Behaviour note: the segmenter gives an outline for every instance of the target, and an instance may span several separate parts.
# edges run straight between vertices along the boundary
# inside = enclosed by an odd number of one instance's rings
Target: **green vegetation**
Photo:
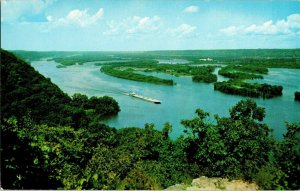
[[[1,137],[2,143],[1,152],[2,156],[1,161],[1,180],[3,188],[20,189],[122,189],[128,188],[137,189],[157,189],[169,186],[178,182],[187,181],[191,176],[189,165],[179,157],[180,153],[173,151],[182,150],[180,145],[171,140],[168,135],[172,128],[170,124],[166,124],[163,133],[155,130],[153,125],[147,124],[144,129],[134,128],[127,128],[118,131],[99,123],[102,116],[116,114],[119,110],[118,104],[111,98],[107,97],[98,98],[94,97],[89,98],[85,95],[75,94],[71,98],[62,92],[58,87],[42,76],[29,65],[6,51],[1,50],[1,74],[2,79],[1,92]],[[180,161],[175,165],[174,161]]]
[[[248,49],[246,50],[194,50],[172,51],[158,51],[136,52],[51,52],[15,51],[16,54],[27,60],[35,60],[48,58],[48,60],[53,60],[59,63],[58,67],[60,68],[76,64],[83,64],[87,62],[92,62],[96,65],[103,66],[109,65],[115,67],[105,67],[101,70],[109,75],[120,78],[158,84],[172,85],[176,84],[171,80],[135,73],[135,71],[157,72],[180,76],[192,76],[193,82],[199,82],[212,83],[217,81],[217,76],[211,73],[218,64],[227,65],[220,70],[219,74],[229,78],[241,81],[249,79],[263,79],[262,74],[267,74],[269,68],[300,68],[300,49]],[[158,59],[182,59],[188,61],[188,64],[158,64]],[[241,92],[236,85],[241,83],[235,83],[231,86],[236,87],[235,92]],[[203,64],[208,64],[212,66],[196,68],[195,65],[201,66]],[[244,91],[238,95],[248,95]],[[128,70],[122,70],[125,66]]]
[[[250,100],[242,100],[237,105],[230,109],[230,117],[220,117],[215,115],[216,124],[209,121],[209,113],[199,109],[195,110],[198,116],[191,120],[183,120],[182,124],[186,126],[188,137],[186,138],[187,144],[186,149],[187,157],[190,163],[194,163],[198,165],[204,175],[211,177],[219,176],[230,178],[237,178],[247,180],[253,180],[257,182],[261,189],[291,189],[299,188],[300,182],[298,178],[300,166],[299,162],[300,150],[300,122],[293,124],[287,124],[287,132],[284,136],[284,140],[280,142],[275,141],[270,135],[270,131],[269,127],[261,122],[265,116],[265,112],[264,108],[257,106],[255,102]]]
[[[120,110],[116,101],[108,97],[99,98],[95,97],[88,98],[84,95],[76,94],[70,97],[63,93],[58,87],[42,76],[26,63],[5,51],[1,50],[1,97],[1,186],[5,189],[149,189],[163,189],[178,183],[190,184],[192,179],[202,176],[241,179],[248,181],[256,181],[261,189],[299,189],[300,155],[300,122],[292,124],[287,124],[287,132],[281,141],[275,140],[271,134],[268,126],[262,122],[265,115],[265,108],[259,107],[253,100],[242,100],[230,109],[230,117],[220,117],[216,115],[214,123],[208,118],[210,114],[200,109],[196,110],[197,117],[181,121],[186,128],[185,134],[174,140],[170,139],[169,134],[172,130],[171,124],[166,123],[162,131],[156,130],[153,124],[146,124],[144,128],[125,128],[117,130],[100,123],[100,116],[115,114]]]
[[[226,77],[233,79],[239,80],[254,79],[261,79],[264,77],[260,74],[266,74],[268,73],[268,69],[264,67],[259,66],[243,65],[229,65],[227,66],[222,68],[218,73],[223,76]]]
[[[217,81],[217,76],[214,74],[211,73],[215,70],[215,66],[201,66],[193,67],[189,66],[188,68],[187,66],[187,70],[192,76],[192,80],[195,82],[199,82],[212,83]]]
[[[228,70],[226,71],[231,70],[232,72],[232,70],[244,72],[249,73],[253,73],[266,74],[268,73],[268,69],[267,68],[263,66],[249,65],[231,65],[225,68],[222,69],[224,70]]]
[[[298,69],[300,68],[299,49],[295,49],[295,54],[294,56],[290,55],[288,56],[286,55],[282,57],[279,57],[280,53],[277,58],[277,56],[273,58],[269,57],[271,55],[275,53],[276,51],[272,53],[271,52],[269,53],[271,54],[264,58],[253,58],[255,57],[250,58],[236,59],[230,60],[229,58],[226,62],[224,59],[224,62],[229,65],[231,64],[236,65],[253,65],[261,67],[272,68],[285,68]]]
[[[215,70],[215,66],[201,66],[203,67],[197,66],[178,65],[162,64],[158,64],[152,61],[142,61],[144,62],[136,61],[121,63],[118,64],[114,63],[110,63],[110,65],[102,66],[101,71],[108,75],[120,78],[132,80],[157,84],[174,85],[173,80],[168,80],[152,76],[136,73],[136,71],[151,72],[156,72],[169,74],[179,76],[192,76],[193,81],[198,82],[212,83],[217,81],[217,76],[211,73]]]
[[[296,91],[295,94],[295,99],[294,97],[295,101],[300,101],[300,92]]]
[[[228,94],[239,95],[251,97],[256,97],[271,98],[277,96],[281,96],[282,94],[282,86],[274,86],[266,84],[250,83],[243,82],[234,80],[228,80],[230,81],[222,82],[216,82],[214,85],[214,89]]]
[[[51,52],[16,51],[13,52],[25,60],[38,60],[42,58],[48,58],[66,66],[77,64],[82,64],[86,62],[111,61],[111,60],[120,61],[129,61],[136,60],[141,61],[145,60],[168,59],[181,59],[189,61],[189,64],[214,64],[237,65],[257,65],[268,68],[300,68],[300,49],[242,49],[238,50],[188,50],[166,51],[157,51],[135,52],[59,52],[55,51]],[[213,59],[210,61],[199,60],[208,58]]]
[[[209,83],[216,82],[217,80],[217,76],[213,74],[209,73],[207,74],[200,74],[192,77],[192,80],[196,82],[202,82]]]
[[[36,61],[44,59],[47,59],[52,60],[53,58],[60,57],[67,57],[73,54],[77,54],[74,52],[56,51],[51,51],[47,52],[41,51],[27,51],[17,50],[12,52],[20,58],[26,61]]]
[[[47,52],[47,51],[43,52],[39,51],[14,51],[15,54],[21,58],[25,60],[31,61],[35,61],[43,59],[46,59],[50,61],[52,60],[59,63],[63,66],[68,66],[78,64],[82,65],[83,63],[87,62],[108,61],[114,59],[118,60],[121,58],[117,56],[116,57],[112,56],[111,52],[92,52],[94,51],[88,52],[68,51],[51,51]]]
[[[223,70],[221,69],[218,73],[223,76],[229,78],[238,80],[253,79],[263,79],[263,76],[261,75],[249,73],[243,72],[233,72],[225,70]]]
[[[117,65],[115,64],[117,63],[110,63],[115,66],[113,67],[120,70],[124,70],[124,68],[131,71],[137,71],[152,72],[156,72],[169,74],[177,76],[190,76],[203,75],[208,74],[214,71],[215,67],[216,66],[192,66],[186,65],[166,64],[157,64],[156,62],[146,61],[140,62],[142,61],[135,61],[133,62],[124,63]]]
[[[214,89],[228,94],[239,95],[251,97],[256,97],[271,98],[277,96],[281,96],[283,88],[282,86],[275,86],[264,83],[264,84],[245,82],[245,80],[252,79],[261,79],[264,77],[260,74],[268,74],[268,69],[262,66],[244,65],[229,65],[222,68],[218,73],[226,77],[230,78],[230,80],[223,82],[216,82],[214,85]]]
[[[145,75],[136,73],[126,70],[127,71],[123,70],[123,71],[115,69],[115,67],[113,66],[104,66],[101,68],[101,72],[104,72],[105,74],[120,78],[137,81],[144,82],[152,83],[156,84],[169,85],[174,85],[174,84],[173,80],[169,80],[156,77],[152,76]]]
[[[207,176],[223,176],[231,178],[236,178],[251,179],[251,175],[254,173],[268,161],[268,157],[270,153],[272,145],[272,141],[268,134],[269,134],[269,128],[265,125],[258,122],[263,120],[265,114],[263,108],[257,106],[255,102],[248,100],[240,102],[230,110],[230,118],[215,116],[216,125],[208,122],[209,113],[205,112],[200,109],[196,110],[197,118],[190,120],[183,120],[181,123],[187,127],[187,132],[191,135],[187,139],[188,141],[187,152],[189,160],[202,167],[202,172]],[[243,160],[239,160],[239,156],[243,156]]]
[[[69,125],[73,124],[72,118],[80,117],[87,118],[102,117],[117,114],[120,109],[117,102],[113,98],[107,97],[100,98],[94,97],[88,99],[86,96],[83,108],[77,104],[78,95],[71,98],[60,90],[55,84],[51,83],[50,79],[41,75],[28,64],[9,53],[7,51],[1,50],[1,78],[2,82],[1,87],[1,115],[3,118],[14,117],[20,118],[22,116],[29,116],[36,122],[41,124],[45,123],[51,125],[57,124],[62,125]]]

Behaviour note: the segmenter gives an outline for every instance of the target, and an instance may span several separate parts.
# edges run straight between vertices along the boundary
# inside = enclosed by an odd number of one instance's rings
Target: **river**
[[[200,108],[208,112],[212,115],[217,114],[220,116],[229,116],[228,110],[238,102],[245,97],[224,94],[213,89],[213,84],[197,83],[192,82],[191,77],[177,77],[166,74],[151,73],[149,74],[172,79],[176,82],[176,86],[169,86],[157,85],[121,79],[106,75],[100,72],[100,67],[89,64],[68,66],[67,68],[56,68],[57,63],[50,61],[35,61],[31,63],[35,69],[45,76],[50,78],[52,82],[58,85],[62,90],[70,95],[78,92],[91,96],[102,96],[106,95],[114,97],[119,103],[121,110],[117,116],[104,120],[105,123],[112,127],[120,128],[127,127],[144,127],[144,123],[154,123],[157,129],[162,129],[165,122],[170,122],[173,126],[173,131],[170,137],[175,138],[183,134],[184,127],[179,123],[183,119],[191,119],[195,117],[195,109]],[[283,96],[270,99],[255,98],[254,100],[261,106],[266,107],[266,117],[264,121],[273,129],[275,137],[280,138],[285,131],[285,121],[292,122],[300,121],[300,103],[294,101],[294,91],[300,91],[300,70],[294,69],[269,69],[269,75],[265,75],[265,79],[258,81],[284,86]],[[122,94],[125,92],[134,92],[141,95],[156,99],[161,100],[163,104],[155,104]],[[219,81],[225,80],[219,76]]]

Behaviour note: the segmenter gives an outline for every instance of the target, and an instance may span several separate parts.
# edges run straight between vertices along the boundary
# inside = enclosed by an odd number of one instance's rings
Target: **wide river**
[[[162,129],[165,122],[170,122],[173,126],[173,131],[170,137],[175,138],[183,133],[184,127],[179,123],[183,119],[191,119],[195,117],[195,109],[200,108],[208,112],[212,115],[217,114],[220,116],[229,116],[228,110],[238,102],[245,97],[224,94],[213,89],[213,84],[197,83],[192,82],[191,77],[177,77],[165,74],[152,73],[152,75],[173,79],[177,84],[173,86],[156,85],[111,77],[100,72],[100,67],[92,64],[78,65],[70,66],[66,68],[56,68],[57,63],[50,61],[35,61],[31,63],[35,69],[45,76],[51,78],[51,81],[59,86],[64,91],[70,95],[78,92],[91,96],[102,96],[106,95],[114,97],[119,103],[121,110],[117,116],[104,120],[105,123],[112,127],[120,128],[127,127],[144,127],[145,123],[154,123],[157,129]],[[300,103],[294,101],[294,91],[300,91],[300,70],[294,69],[269,69],[269,74],[264,76],[264,80],[255,80],[260,82],[264,82],[275,85],[281,85],[284,87],[283,96],[270,99],[254,99],[259,105],[266,108],[266,117],[264,121],[274,130],[274,135],[279,139],[286,130],[285,125],[285,121],[290,122],[300,121]],[[163,104],[155,104],[124,95],[123,92],[134,92],[141,95],[161,100]],[[218,75],[218,80],[226,80]]]

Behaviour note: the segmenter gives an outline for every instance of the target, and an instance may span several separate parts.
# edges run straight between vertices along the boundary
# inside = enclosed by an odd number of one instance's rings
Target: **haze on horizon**
[[[156,0],[116,0],[112,1],[106,0],[101,1],[91,0],[87,1],[81,0],[1,0],[1,48],[12,50],[28,50],[45,51],[52,50],[75,51],[134,51],[157,50],[181,50],[204,49],[245,49],[268,48],[300,48],[300,0],[280,1],[251,1],[195,0],[179,1],[167,0],[162,1]]]

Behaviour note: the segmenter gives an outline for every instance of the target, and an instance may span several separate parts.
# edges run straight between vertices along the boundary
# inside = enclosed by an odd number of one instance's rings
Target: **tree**
[[[87,127],[89,122],[86,114],[84,110],[80,108],[74,108],[72,112],[72,124],[70,125],[76,129],[80,128],[81,127]]]
[[[172,125],[171,124],[167,122],[166,124],[165,122],[163,129],[162,130],[162,134],[164,139],[168,139],[169,137],[169,133],[173,132],[172,131]]]
[[[86,106],[87,109],[94,109],[97,114],[101,116],[105,116],[117,114],[120,110],[120,108],[118,104],[112,97],[106,96],[100,97],[92,96],[88,101],[88,102]]]
[[[231,109],[230,108],[230,113],[231,119],[236,120],[248,120],[253,121],[255,120],[262,121],[265,116],[265,112],[264,108],[260,107],[258,107],[256,103],[254,101],[247,99],[249,100],[243,100],[241,101],[235,106]]]
[[[1,186],[5,189],[54,189],[60,186],[59,181],[50,178],[47,168],[41,164],[44,159],[43,154],[40,149],[34,147],[31,140],[38,137],[37,135],[33,136],[29,136],[29,131],[34,128],[31,119],[27,117],[24,117],[18,121],[14,118],[10,118],[1,122],[1,167]]]
[[[72,97],[72,104],[74,107],[81,108],[86,108],[86,104],[88,103],[88,97],[85,95],[79,93],[75,93]]]
[[[276,160],[279,167],[286,175],[286,177],[285,178],[281,180],[282,185],[285,185],[284,189],[291,189],[291,190],[300,188],[300,122],[296,122],[296,123],[289,124],[289,123],[286,124],[287,128],[287,132],[284,136],[284,141],[279,144],[279,151],[278,149]]]
[[[131,155],[127,152],[118,148],[112,148],[106,145],[99,144],[95,150],[93,157],[89,161],[86,167],[83,172],[85,177],[82,181],[82,187],[80,188],[87,189],[117,189],[118,185],[119,185],[121,180],[125,177],[130,170],[132,165],[133,160]]]
[[[269,128],[264,124],[259,123],[263,120],[264,114],[264,109],[257,106],[255,102],[251,100],[242,100],[230,110],[230,117],[225,117],[221,118],[215,115],[216,124],[209,121],[209,114],[201,109],[197,109],[196,112],[198,116],[191,120],[183,120],[182,123],[186,128],[187,135],[186,140],[188,144],[186,148],[186,152],[190,162],[195,162],[206,176],[221,176],[231,178],[242,178],[249,179],[268,161],[268,157],[272,147],[272,138],[269,137]]]
[[[141,163],[137,163],[134,167],[128,174],[124,180],[123,180],[119,189],[134,190],[157,190],[162,188],[157,181],[155,176],[150,176],[152,175],[147,174],[141,165],[143,165]]]

